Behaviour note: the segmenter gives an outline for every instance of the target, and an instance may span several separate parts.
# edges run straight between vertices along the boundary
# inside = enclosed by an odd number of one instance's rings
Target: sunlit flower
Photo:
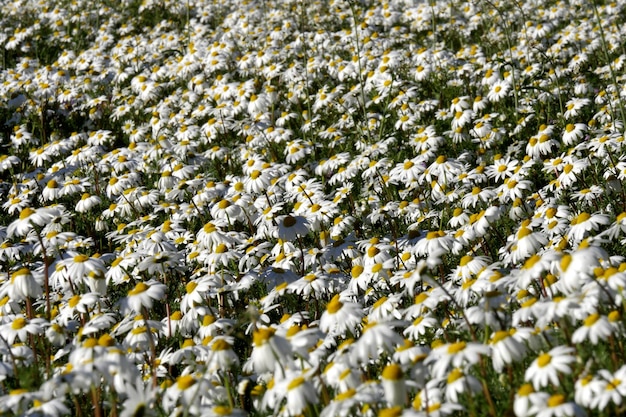
[[[447,376],[445,392],[446,398],[453,403],[459,403],[459,395],[464,394],[473,395],[481,390],[482,386],[478,379],[459,368],[453,368]]]
[[[425,363],[431,365],[432,369],[432,374],[437,377],[442,378],[448,374],[448,368],[451,366],[455,368],[461,368],[478,363],[482,355],[488,355],[489,351],[489,347],[479,343],[460,341],[454,343],[444,344],[433,349],[430,354]]]
[[[552,384],[559,387],[559,374],[569,374],[572,372],[571,365],[577,359],[573,355],[574,349],[567,346],[557,346],[546,353],[542,353],[532,362],[525,372],[525,380],[531,382],[536,390]]]
[[[501,330],[493,333],[489,341],[491,348],[491,358],[494,369],[498,372],[502,372],[505,366],[507,366],[524,358],[526,354],[526,348],[524,344],[512,336],[516,333],[514,327],[511,330]]]
[[[269,372],[275,372],[284,376],[285,368],[291,363],[292,348],[289,342],[283,337],[277,334],[275,328],[271,327],[262,327],[253,331],[253,349],[246,367],[258,373]]]
[[[21,316],[13,316],[9,322],[2,325],[0,327],[4,339],[8,345],[12,345],[17,340],[21,342],[26,342],[29,335],[36,335],[43,332],[42,324],[40,319],[35,319],[29,320],[25,317]]]
[[[155,280],[149,280],[149,281],[137,283],[134,288],[127,292],[127,296],[122,303],[123,305],[127,306],[135,312],[141,314],[144,308],[148,310],[152,308],[154,301],[160,300],[164,298],[166,291],[166,286]]]
[[[11,298],[16,301],[20,301],[29,297],[34,298],[41,296],[43,292],[42,285],[35,277],[30,269],[25,267],[16,271],[11,274],[10,283],[8,293]]]
[[[491,102],[495,103],[500,101],[510,93],[511,86],[508,81],[501,80],[492,84],[489,91],[487,95],[487,99]]]
[[[7,230],[7,236],[10,237],[14,236],[18,237],[22,237],[29,233],[35,226],[42,227],[50,223],[52,219],[61,214],[60,210],[53,208],[42,208],[34,209],[26,206],[19,214],[19,218],[8,225]]]
[[[277,235],[278,238],[284,241],[294,241],[296,237],[306,235],[308,232],[309,223],[304,216],[283,215],[276,218],[277,226],[278,224]]]
[[[572,343],[582,343],[588,339],[594,346],[600,341],[606,339],[613,334],[614,329],[607,317],[598,313],[592,313],[584,319],[582,325],[575,330],[571,337]]]
[[[389,406],[402,406],[406,404],[408,399],[407,394],[406,385],[404,379],[404,374],[400,365],[393,363],[386,366],[381,373],[382,383],[385,395],[385,398]]]
[[[340,295],[336,294],[329,302],[326,307],[326,311],[322,315],[320,319],[320,329],[327,333],[354,334],[360,324],[364,313],[361,305],[352,302],[340,300]]]

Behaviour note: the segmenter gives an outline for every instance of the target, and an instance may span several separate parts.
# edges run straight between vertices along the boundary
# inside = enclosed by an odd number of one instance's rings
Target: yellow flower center
[[[584,320],[584,324],[586,327],[590,327],[592,326],[599,320],[600,316],[598,313],[594,313],[590,315]]]
[[[449,345],[447,350],[449,354],[455,354],[465,349],[466,347],[466,342],[464,341],[459,341],[461,342],[454,343],[450,345]]]
[[[499,342],[509,337],[510,337],[510,333],[508,331],[502,330],[500,331],[496,331],[493,336],[490,342],[492,344],[498,343]]]
[[[465,266],[474,259],[473,258],[473,257],[469,255],[466,255],[462,257],[460,261],[460,266]]]
[[[381,409],[378,414],[378,417],[398,417],[402,415],[402,407],[398,406],[394,406],[396,407]]]
[[[295,378],[288,384],[288,385],[287,389],[290,390],[296,389],[297,388],[303,384],[304,384],[305,380],[302,376],[300,376]]]
[[[576,218],[572,220],[571,224],[574,225],[576,225],[582,223],[586,221],[591,217],[589,213],[583,212],[582,211]]]
[[[540,355],[537,360],[537,363],[540,368],[542,368],[550,364],[552,358],[550,354],[546,353]]]
[[[547,403],[549,408],[556,407],[562,405],[565,401],[565,396],[561,394],[557,394],[553,395],[549,398]]]
[[[77,263],[82,263],[88,260],[89,258],[88,256],[83,254],[79,254],[79,255],[74,256],[73,260]]]
[[[567,270],[572,260],[572,256],[569,254],[567,254],[563,256],[560,262],[561,269],[564,273]]]
[[[228,416],[232,415],[232,408],[226,405],[218,405],[213,408],[213,413],[219,416]]]
[[[346,391],[335,396],[335,401],[342,401],[351,398],[356,394],[356,390],[353,388],[351,388]]]
[[[517,393],[519,396],[524,397],[528,396],[529,395],[534,392],[534,390],[531,384],[527,383],[528,384],[523,384],[519,389]]]
[[[19,218],[20,220],[24,220],[31,216],[34,212],[35,214],[35,210],[34,210],[29,207],[25,207],[20,213]]]
[[[208,233],[212,233],[212,232],[216,231],[216,228],[214,224],[209,222],[210,223],[205,224],[203,228],[204,232],[208,234]]]
[[[327,305],[327,311],[332,314],[336,313],[342,308],[343,304],[339,299],[339,294],[336,294],[330,301]]]
[[[231,347],[229,343],[225,340],[223,339],[219,339],[215,341],[211,347],[212,351],[220,351],[229,350]]]
[[[464,376],[464,373],[458,368],[454,368],[450,373],[448,376],[447,381],[448,384],[450,384]]]
[[[401,367],[397,364],[390,364],[385,367],[382,373],[382,378],[387,380],[396,381],[401,380],[403,377],[403,372]]]
[[[193,282],[189,282],[186,286],[186,291],[188,294],[193,292],[196,288],[198,285],[196,282],[192,281]]]
[[[177,378],[177,388],[181,390],[185,390],[192,386],[196,383],[196,380],[190,375],[185,375]]]
[[[12,324],[11,326],[13,330],[19,330],[25,327],[26,323],[26,319],[22,317],[18,317],[20,318],[15,319]]]
[[[364,270],[364,267],[360,265],[354,265],[351,270],[351,274],[352,278],[358,278]]]
[[[84,341],[83,346],[89,348],[93,348],[97,346],[98,344],[98,343],[97,339],[93,338],[89,338]]]
[[[149,287],[148,285],[143,282],[139,282],[132,290],[130,290],[128,294],[131,296],[134,296],[142,293],[146,291]]]
[[[74,295],[69,299],[68,304],[71,308],[74,308],[79,302],[81,298],[79,295]]]
[[[101,346],[106,347],[110,347],[115,345],[115,339],[111,336],[106,333],[99,337],[98,341],[98,345]]]
[[[274,334],[275,333],[275,329],[266,327],[266,328],[257,329],[253,334],[253,342],[255,346],[261,346],[267,342]]]

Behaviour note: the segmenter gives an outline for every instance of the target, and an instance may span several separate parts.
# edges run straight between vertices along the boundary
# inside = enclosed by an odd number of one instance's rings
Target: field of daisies
[[[626,140],[626,1],[375,0],[60,0],[6,0],[0,4],[0,414],[10,416],[431,416],[611,416],[626,413]]]

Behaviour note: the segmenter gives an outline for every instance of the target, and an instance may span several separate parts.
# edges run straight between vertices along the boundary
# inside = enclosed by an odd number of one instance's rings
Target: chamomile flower
[[[509,82],[504,80],[499,80],[490,85],[490,89],[487,95],[487,100],[493,103],[496,103],[504,99],[509,93],[511,89],[511,86]]]
[[[101,198],[96,195],[91,195],[88,193],[83,193],[82,197],[76,205],[75,210],[80,213],[84,213],[90,211],[95,207],[101,203]]]
[[[531,382],[533,386],[536,390],[546,387],[551,384],[559,387],[559,374],[570,374],[572,371],[571,365],[576,361],[575,352],[573,348],[566,346],[558,346],[545,353],[540,354],[531,364],[525,372],[525,380]]]
[[[148,310],[151,309],[155,301],[164,299],[167,287],[163,284],[153,279],[145,282],[136,283],[135,287],[128,291],[127,296],[122,301],[122,305],[131,309],[135,312],[139,314],[143,313],[144,309]]]
[[[19,301],[24,300],[29,297],[36,298],[43,294],[42,283],[41,285],[40,280],[35,277],[35,273],[28,268],[24,267],[14,272],[10,276],[10,284],[8,290],[8,294],[12,300]]]
[[[14,344],[17,339],[21,342],[26,342],[29,335],[35,335],[43,333],[42,320],[40,319],[34,319],[30,320],[25,317],[20,315],[20,316],[7,317],[9,320],[0,326],[4,340],[10,346]]]
[[[593,215],[586,212],[582,212],[571,220],[571,226],[567,237],[574,242],[580,242],[591,232],[598,231],[602,225],[606,225],[610,223],[610,219],[607,215],[599,213],[593,214]]]
[[[294,241],[297,236],[303,236],[307,234],[309,230],[309,223],[305,217],[296,215],[297,216],[289,215],[277,216],[276,220],[278,227],[276,233],[278,238],[284,241]]]
[[[569,122],[566,126],[562,134],[562,140],[565,145],[570,146],[576,145],[584,135],[587,130],[587,125],[580,123],[573,124]]]
[[[155,415],[155,409],[156,391],[150,384],[146,384],[139,378],[133,381],[128,381],[123,392],[128,396],[122,404],[123,409],[119,417],[131,417],[135,416],[139,413],[145,416],[151,416]]]
[[[522,360],[526,354],[526,347],[522,342],[513,337],[515,333],[515,328],[508,330],[501,330],[494,332],[490,338],[489,343],[491,347],[491,358],[494,369],[498,372],[502,372],[505,366],[511,365],[513,363]]]
[[[603,410],[607,407],[609,403],[620,405],[626,395],[626,367],[622,366],[614,373],[609,372],[608,370],[602,369],[597,372],[596,376],[589,384],[594,396],[591,400],[591,407],[599,410]]]
[[[258,373],[269,372],[277,373],[279,375],[285,376],[285,368],[289,367],[291,362],[292,348],[287,339],[280,335],[276,334],[276,328],[272,327],[261,327],[253,331],[253,350],[248,361],[244,367]]]
[[[396,347],[403,344],[403,338],[392,328],[402,323],[395,321],[382,321],[380,322],[369,322],[364,326],[360,336],[356,341],[351,351],[351,359],[353,359],[355,364],[360,363],[365,363],[371,360],[376,360],[385,352],[391,352]]]
[[[433,349],[424,363],[431,366],[432,373],[435,377],[442,378],[447,374],[450,366],[460,368],[478,363],[482,355],[488,355],[489,351],[488,346],[474,342],[459,341],[459,342],[444,344]]]
[[[481,390],[482,386],[478,379],[459,368],[453,368],[448,375],[446,381],[445,395],[448,400],[453,403],[459,403],[459,395],[464,394],[473,395]]]
[[[393,363],[386,366],[383,370],[381,376],[386,401],[389,406],[402,406],[406,404],[408,400],[406,385],[404,379],[404,373],[400,365]]]
[[[50,223],[54,218],[61,215],[61,211],[56,208],[40,208],[34,209],[30,207],[26,207],[19,213],[19,218],[8,225],[7,230],[7,236],[10,237],[16,236],[17,237],[22,237],[29,233],[35,226],[39,227],[43,227]]]
[[[350,334],[354,335],[360,326],[361,320],[364,315],[361,305],[348,301],[341,301],[339,294],[336,294],[329,302],[326,307],[326,311],[322,315],[320,319],[320,329],[324,332],[332,334],[336,333],[341,334]]]
[[[614,329],[607,317],[596,312],[594,312],[586,317],[583,321],[583,325],[577,328],[572,335],[571,339],[573,344],[574,343],[578,344],[588,340],[594,345],[598,344],[600,340],[605,340],[613,334]]]

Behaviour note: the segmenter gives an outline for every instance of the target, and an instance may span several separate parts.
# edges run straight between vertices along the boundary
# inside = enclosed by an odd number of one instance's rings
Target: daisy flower
[[[515,328],[508,330],[502,330],[494,332],[489,340],[489,344],[491,347],[491,358],[495,372],[502,372],[506,366],[523,359],[526,355],[526,349],[525,345],[512,336],[515,334]]]
[[[576,117],[580,112],[583,107],[588,106],[591,102],[591,100],[587,98],[580,98],[576,97],[569,100],[565,103],[566,106],[566,110],[563,116],[566,119],[570,119]]]
[[[140,315],[144,308],[148,310],[152,308],[154,301],[164,299],[167,288],[165,285],[153,279],[146,282],[140,282],[136,284],[134,288],[127,292],[127,296],[122,301],[122,306],[129,308]]]
[[[288,340],[282,336],[276,334],[276,328],[272,327],[261,327],[253,331],[253,350],[248,361],[244,366],[244,370],[249,370],[257,373],[270,372],[274,372],[284,377],[286,368],[290,366],[293,351],[292,347]]]
[[[17,339],[21,342],[26,342],[28,338],[28,335],[37,335],[43,333],[42,319],[35,319],[29,320],[25,317],[21,316],[12,316],[10,322],[1,325],[0,327],[4,339],[9,346],[12,346]]]
[[[513,175],[518,165],[518,161],[509,157],[503,158],[498,158],[494,157],[494,164],[486,167],[485,172],[488,177],[493,179],[497,181],[502,181],[507,178]]]
[[[34,276],[32,271],[28,268],[24,267],[12,273],[10,277],[10,285],[8,290],[8,294],[12,300],[17,301],[25,300],[27,297],[36,298],[43,294],[42,286],[38,279]]]
[[[572,372],[571,365],[577,360],[574,355],[575,351],[572,347],[566,346],[557,346],[549,351],[538,356],[525,371],[525,380],[531,382],[533,386],[536,390],[546,387],[551,383],[555,386],[559,386],[559,374],[569,374]]]
[[[592,215],[586,212],[582,212],[571,220],[571,226],[567,235],[571,242],[581,242],[590,232],[598,231],[602,225],[610,224],[610,219],[608,215],[597,213]]]
[[[402,406],[407,403],[408,399],[403,370],[400,365],[393,363],[386,366],[383,370],[381,376],[383,389],[385,394],[385,398],[389,406]]]
[[[206,364],[208,371],[212,373],[228,369],[239,364],[239,360],[237,354],[232,349],[233,341],[232,337],[218,336],[210,342],[210,347],[211,351],[208,356]]]
[[[288,241],[290,242],[296,240],[296,236],[303,236],[307,234],[309,230],[309,223],[304,216],[283,215],[276,217],[276,222],[278,226],[276,233],[278,238],[284,241]]]
[[[323,332],[331,334],[350,334],[354,335],[359,327],[364,313],[361,304],[345,301],[341,301],[338,293],[328,303],[325,310],[320,319],[319,327]]]
[[[487,95],[487,100],[493,103],[497,103],[506,97],[509,93],[511,89],[511,86],[509,82],[504,80],[499,80],[490,85],[490,89]]]
[[[454,368],[448,375],[446,381],[445,393],[446,399],[453,403],[459,403],[459,396],[463,394],[469,393],[469,395],[474,395],[482,389],[482,385],[478,379],[459,368]]]
[[[541,398],[542,402],[538,400],[530,409],[529,412],[537,417],[584,417],[587,415],[583,409],[577,404],[571,401],[567,401],[566,397],[562,394],[555,394],[548,397],[546,396]],[[545,403],[543,400],[545,397]]]
[[[189,374],[185,374],[176,378],[176,381],[163,393],[163,407],[168,411],[175,411],[177,404],[188,410],[198,406],[202,398],[214,394],[211,384],[206,379],[197,377]]]
[[[517,391],[514,398],[513,410],[517,417],[524,417],[532,415],[530,411],[534,405],[539,402],[547,400],[547,394],[540,392],[535,392],[531,384],[525,383]]]
[[[460,341],[459,342],[444,344],[433,349],[424,363],[431,366],[433,375],[437,378],[444,378],[448,373],[448,369],[450,365],[456,368],[460,368],[478,363],[480,356],[489,354],[489,347],[480,343]]]
[[[29,233],[36,226],[43,227],[52,222],[52,220],[62,214],[60,210],[56,208],[40,208],[34,209],[26,206],[19,214],[19,218],[8,225],[7,230],[7,237],[23,237]]]
[[[600,340],[605,340],[613,334],[614,328],[609,320],[607,316],[601,315],[598,313],[592,313],[583,320],[583,325],[577,328],[571,336],[571,342],[577,344],[582,343],[588,340],[594,345],[598,344]]]
[[[133,381],[128,381],[124,389],[123,393],[127,395],[126,399],[122,404],[123,409],[119,417],[131,417],[136,416],[139,414],[146,416],[151,416],[155,415],[155,408],[156,392],[151,384],[145,384],[140,377]]]
[[[587,131],[587,125],[580,123],[573,124],[569,122],[566,126],[562,134],[562,139],[563,143],[567,146],[573,146],[577,144]]]
[[[428,256],[439,255],[450,251],[454,242],[454,238],[440,229],[439,231],[432,231],[427,233],[425,237],[418,241],[415,247],[415,253],[419,256]]]
[[[292,373],[296,376],[287,377],[278,384],[276,388],[284,393],[286,400],[285,408],[288,416],[300,415],[306,410],[309,405],[317,404],[319,400],[315,387],[306,377],[298,373]]]
[[[101,203],[101,198],[95,195],[91,195],[88,193],[83,193],[82,197],[76,205],[75,210],[80,213],[84,213],[89,211]]]
[[[613,374],[606,369],[599,370],[594,378],[589,384],[591,390],[594,394],[591,400],[590,407],[600,410],[604,410],[610,402],[620,406],[626,394],[626,366],[622,366]]]
[[[404,340],[399,334],[395,332],[392,328],[402,323],[398,321],[383,321],[381,322],[369,322],[364,326],[360,336],[355,342],[351,350],[351,359],[353,359],[355,364],[362,363],[366,363],[371,360],[377,360],[383,352],[392,352],[398,346],[402,345]]]

